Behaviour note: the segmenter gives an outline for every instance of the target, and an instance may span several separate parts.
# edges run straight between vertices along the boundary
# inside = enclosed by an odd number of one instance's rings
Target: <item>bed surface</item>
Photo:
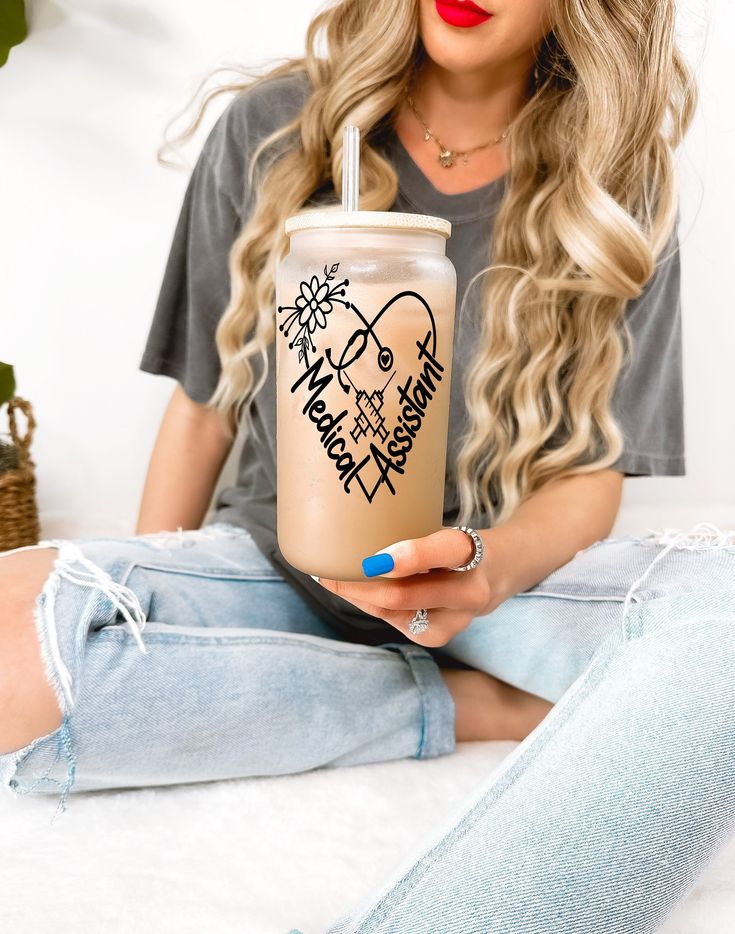
[[[437,818],[456,808],[516,744],[511,742],[458,743],[456,753],[427,760],[408,759],[336,769],[320,769],[292,776],[243,779],[161,788],[70,795],[67,810],[51,825],[56,800],[46,796],[18,798],[0,788],[0,818],[4,855],[0,887],[0,909],[5,929],[34,934],[54,930],[88,934],[163,934],[170,931],[179,934],[284,934],[297,927],[305,934],[321,934],[336,917],[356,902],[418,843]],[[724,934],[735,929],[735,838],[710,865],[691,894],[661,930],[666,934]]]

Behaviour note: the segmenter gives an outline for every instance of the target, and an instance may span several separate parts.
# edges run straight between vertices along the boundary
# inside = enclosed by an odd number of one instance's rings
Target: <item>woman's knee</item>
[[[0,755],[14,751],[58,728],[62,720],[62,711],[54,689],[46,673],[34,618],[36,600],[52,570],[57,552],[54,547],[0,555]]]

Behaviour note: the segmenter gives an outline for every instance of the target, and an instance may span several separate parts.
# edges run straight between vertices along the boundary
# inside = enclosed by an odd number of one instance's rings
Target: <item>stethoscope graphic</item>
[[[330,347],[325,350],[326,359],[338,375],[339,384],[345,393],[349,394],[350,385],[354,386],[348,376],[345,382],[344,371],[362,356],[368,345],[368,336],[374,340],[378,349],[377,357],[378,365],[383,372],[387,372],[394,364],[394,355],[390,347],[382,344],[374,329],[376,324],[385,312],[399,299],[409,296],[416,298],[424,307],[430,319],[432,332],[432,354],[436,355],[436,328],[434,316],[426,300],[417,291],[405,290],[392,297],[369,323],[362,313],[353,302],[346,303],[346,307],[352,309],[364,324],[364,328],[359,328],[352,333],[336,365],[333,360]]]

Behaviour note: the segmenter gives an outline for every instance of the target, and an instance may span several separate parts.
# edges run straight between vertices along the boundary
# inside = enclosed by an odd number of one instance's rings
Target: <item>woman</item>
[[[45,541],[1,556],[0,771],[16,793],[57,791],[62,810],[69,792],[289,772],[453,751],[456,740],[505,737],[524,740],[457,812],[447,816],[376,892],[330,928],[330,932],[651,931],[660,925],[733,829],[735,553],[733,535],[704,524],[685,532],[610,539],[625,475],[684,474],[677,213],[673,158],[696,105],[692,80],[674,43],[674,4],[668,0],[525,0],[484,11],[485,4],[341,0],[313,18],[305,56],[241,86],[209,134],[187,189],[140,368],[178,380],[158,434],[134,537]],[[274,269],[285,248],[283,220],[297,211],[335,202],[341,179],[341,130],[350,121],[363,133],[361,208],[438,214],[453,221],[448,251],[458,271],[458,316],[443,528],[422,539],[386,544],[383,573],[362,582],[316,581],[285,563],[275,537]],[[245,435],[237,484],[219,493],[212,522],[200,529],[220,470],[242,423]],[[328,55],[317,59],[315,46],[325,36]]]

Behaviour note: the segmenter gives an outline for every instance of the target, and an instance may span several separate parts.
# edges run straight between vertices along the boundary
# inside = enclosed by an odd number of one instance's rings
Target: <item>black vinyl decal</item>
[[[326,455],[335,462],[335,470],[346,492],[359,487],[370,504],[383,484],[395,495],[394,475],[404,475],[408,455],[445,371],[438,358],[436,324],[433,312],[425,298],[413,290],[403,290],[393,295],[372,318],[346,297],[350,279],[334,282],[340,262],[324,266],[323,282],[315,275],[301,283],[293,306],[278,306],[278,314],[290,312],[277,327],[287,340],[291,332],[294,336],[287,344],[289,349],[298,349],[298,360],[305,368],[290,388],[292,394],[300,393],[305,399],[302,412],[313,424]],[[427,322],[415,340],[417,373],[410,372],[411,361],[395,361],[389,342],[381,338],[381,324],[391,312],[400,313],[403,300],[415,301],[425,311]],[[355,315],[356,325],[343,348],[327,346],[310,363],[310,355],[320,352],[313,338],[322,330],[328,339],[329,317],[336,303]],[[323,394],[334,378],[349,400],[349,406],[334,414],[329,412]],[[387,392],[397,394],[400,410],[395,426],[387,426],[383,410]],[[371,369],[372,385],[366,385],[364,365],[362,381],[349,372],[357,360],[374,359],[375,364]],[[364,448],[363,438],[370,448],[362,458],[354,449]],[[408,373],[399,377],[398,369],[407,367]],[[345,431],[354,444],[349,446]]]

